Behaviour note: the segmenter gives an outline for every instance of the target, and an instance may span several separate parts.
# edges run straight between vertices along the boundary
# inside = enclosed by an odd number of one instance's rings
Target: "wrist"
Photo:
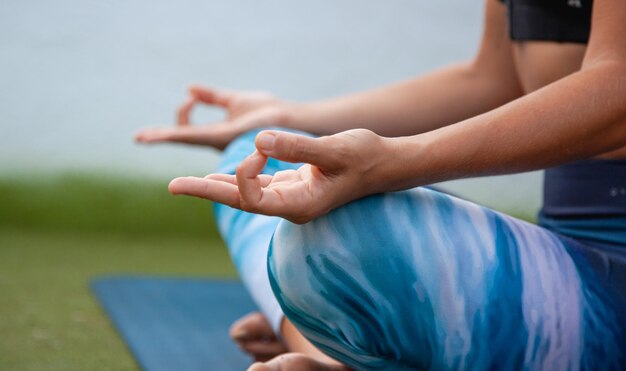
[[[367,185],[364,190],[368,194],[390,192],[405,189],[402,185],[406,174],[406,162],[404,150],[404,142],[398,138],[392,138],[379,136],[376,145],[369,144],[368,151],[371,155],[366,167],[362,172],[364,179],[363,185]]]
[[[279,112],[280,110],[279,126],[292,129],[298,129],[302,130],[303,125],[302,125],[304,113],[304,109],[303,108],[304,104],[296,102],[285,101],[281,101],[278,106]]]
[[[302,131],[317,135],[331,135],[341,131],[333,122],[329,121],[329,116],[323,106],[315,102],[283,102],[281,105],[283,120],[281,125],[288,128]]]
[[[409,137],[404,137],[384,138],[384,148],[383,155],[385,164],[382,168],[380,177],[386,180],[384,184],[384,191],[397,191],[433,183],[428,177],[433,174],[428,168],[431,161],[427,154],[429,153],[428,146],[429,141],[427,135],[423,134]]]

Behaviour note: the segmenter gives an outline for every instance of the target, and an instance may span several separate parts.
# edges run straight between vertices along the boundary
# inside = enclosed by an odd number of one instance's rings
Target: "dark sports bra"
[[[593,0],[499,0],[507,5],[509,21],[510,34],[511,40],[522,41],[545,41],[587,43],[589,38]]]

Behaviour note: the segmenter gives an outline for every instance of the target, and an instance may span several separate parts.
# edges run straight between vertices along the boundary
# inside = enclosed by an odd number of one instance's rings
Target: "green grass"
[[[0,370],[133,370],[137,368],[129,353],[88,289],[89,280],[101,274],[122,273],[157,275],[234,277],[234,269],[229,260],[225,249],[215,232],[209,202],[184,198],[175,198],[166,193],[165,184],[158,181],[144,182],[133,180],[75,175],[70,174],[41,179],[21,177],[0,180],[0,305]]]
[[[150,234],[200,237],[205,236],[217,236],[209,201],[185,197],[173,197],[167,191],[167,181],[145,180],[75,173],[68,173],[55,176],[37,177],[0,177],[0,226],[5,226],[54,231],[64,230],[78,232],[118,233],[140,235]]]

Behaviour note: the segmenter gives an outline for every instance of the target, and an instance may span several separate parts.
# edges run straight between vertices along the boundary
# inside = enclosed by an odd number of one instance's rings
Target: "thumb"
[[[324,138],[313,138],[296,134],[278,131],[262,131],[256,136],[255,143],[256,147],[263,155],[287,162],[296,163],[302,162],[314,165],[323,168],[333,168],[337,166],[336,159]]]
[[[204,103],[212,105],[216,105],[224,107],[228,105],[233,95],[231,92],[224,90],[206,87],[198,85],[192,85],[189,89],[189,93],[193,98],[198,100]]]

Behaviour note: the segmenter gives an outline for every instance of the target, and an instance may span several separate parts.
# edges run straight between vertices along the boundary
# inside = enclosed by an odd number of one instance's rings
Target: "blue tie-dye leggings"
[[[305,337],[330,356],[358,370],[390,369],[469,370],[610,370],[626,367],[625,336],[626,308],[624,304],[625,250],[602,250],[463,200],[425,188],[368,197],[341,207],[305,225],[295,225],[278,218],[250,214],[221,205],[215,205],[219,226],[245,284],[273,326],[277,328],[283,312]],[[220,172],[234,173],[235,165],[254,150],[254,131],[235,140],[225,152]],[[264,173],[298,167],[271,159]]]

